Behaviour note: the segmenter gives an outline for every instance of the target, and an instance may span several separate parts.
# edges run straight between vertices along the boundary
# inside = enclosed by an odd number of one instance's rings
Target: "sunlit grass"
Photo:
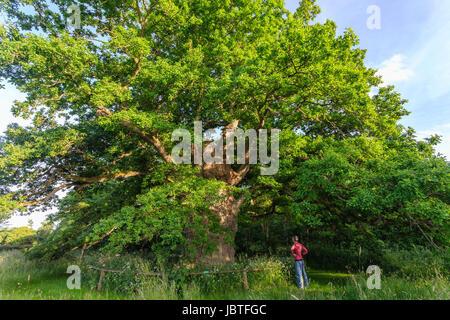
[[[177,288],[175,282],[157,277],[146,277],[140,279],[139,285],[132,284],[133,278],[120,276],[109,278],[105,277],[105,286],[100,292],[94,289],[98,278],[98,272],[82,273],[81,290],[68,290],[66,283],[69,274],[66,273],[67,266],[75,263],[69,259],[63,259],[47,263],[26,259],[19,250],[0,252],[0,299],[20,299],[33,300],[48,299],[55,300],[127,299],[167,299],[171,300],[180,299],[261,300],[337,300],[348,299],[355,300],[366,299],[373,300],[382,299],[386,300],[405,299],[449,299],[449,280],[440,273],[431,278],[418,277],[409,279],[396,276],[382,275],[381,290],[371,290],[366,286],[367,275],[307,269],[310,283],[310,287],[304,290],[296,288],[294,271],[279,261],[259,258],[247,262],[254,267],[271,266],[269,271],[249,273],[248,278],[249,291],[243,288],[241,274],[210,275],[194,276],[186,280],[182,285]],[[151,270],[149,263],[141,263],[140,268]],[[127,292],[122,289],[124,284],[133,290]],[[245,262],[240,261],[235,267],[240,269]]]

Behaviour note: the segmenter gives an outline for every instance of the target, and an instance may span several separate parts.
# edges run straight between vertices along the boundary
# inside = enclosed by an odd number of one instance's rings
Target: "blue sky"
[[[366,65],[378,69],[386,84],[393,84],[405,99],[409,100],[406,107],[412,113],[401,121],[403,125],[415,128],[418,137],[422,139],[432,134],[442,135],[442,142],[436,149],[450,160],[450,0],[317,0],[322,12],[317,19],[322,22],[329,18],[337,23],[339,34],[349,27],[360,37],[360,47],[367,50]],[[23,120],[14,118],[9,111],[14,100],[21,100],[25,96],[7,83],[6,88],[0,91],[0,132],[4,131],[9,123],[14,122],[25,124]],[[372,14],[366,10],[374,5],[380,9],[380,29],[368,29],[367,22]],[[21,216],[10,219],[10,226],[25,226],[30,216]],[[38,227],[45,217],[41,212],[31,216],[35,222],[34,227]],[[286,0],[286,6],[293,12],[298,5],[298,0]]]
[[[442,142],[436,149],[450,160],[450,1],[445,0],[317,0],[322,11],[317,20],[322,22],[329,18],[337,23],[339,34],[349,27],[359,36],[361,48],[367,49],[366,60],[366,65],[379,70],[386,84],[393,84],[408,102],[406,108],[412,113],[401,121],[403,125],[412,127],[416,130],[418,138],[422,139],[432,134],[438,134],[442,136]],[[368,29],[367,21],[371,15],[367,13],[368,6],[377,5],[380,10],[380,29]],[[298,1],[287,0],[286,5],[292,12],[298,5]]]

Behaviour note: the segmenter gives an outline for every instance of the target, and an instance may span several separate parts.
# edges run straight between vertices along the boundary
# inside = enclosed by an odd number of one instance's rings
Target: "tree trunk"
[[[238,215],[239,209],[245,198],[235,199],[233,195],[225,195],[225,197],[218,203],[214,205],[211,209],[220,219],[220,226],[225,228],[226,232],[220,235],[217,240],[217,235],[211,235],[211,241],[215,241],[217,244],[216,250],[211,254],[205,254],[199,249],[195,260],[199,263],[217,265],[235,262],[234,261],[235,250],[234,247],[234,241],[238,226]]]
[[[217,235],[211,235],[211,241],[218,242],[216,251],[211,254],[205,254],[200,250],[197,251],[196,261],[202,263],[215,265],[220,264],[230,263],[234,262],[234,256],[235,252],[234,245],[235,236],[238,228],[238,213],[241,206],[245,199],[245,196],[237,199],[226,190],[221,190],[219,195],[224,198],[210,208],[219,218],[220,226],[225,228],[226,234],[220,234],[217,241]],[[241,165],[237,171],[233,170],[232,166],[225,161],[226,149],[226,144],[223,144],[223,163],[208,163],[202,162],[201,167],[201,173],[204,178],[209,179],[214,179],[226,182],[230,186],[235,186],[240,183],[247,173],[251,165],[247,164]],[[214,157],[216,155],[213,148],[214,142],[204,142],[207,151],[208,149]],[[237,128],[239,121],[235,120],[228,125],[225,129],[235,131]],[[224,137],[227,137],[232,133],[223,131]],[[245,156],[248,161],[248,149]],[[193,152],[195,148],[193,144],[192,148]]]

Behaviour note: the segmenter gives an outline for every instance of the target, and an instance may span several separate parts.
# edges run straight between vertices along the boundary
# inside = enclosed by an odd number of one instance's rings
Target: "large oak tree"
[[[281,129],[282,142],[294,136],[325,137],[337,140],[359,137],[370,139],[397,131],[396,121],[406,113],[401,99],[390,89],[371,97],[371,89],[381,84],[374,71],[364,65],[365,51],[357,47],[358,39],[350,29],[338,36],[332,20],[322,24],[312,22],[320,10],[312,0],[303,0],[294,14],[285,9],[283,0],[182,0],[68,1],[2,0],[0,9],[8,14],[9,21],[0,30],[0,78],[8,81],[26,94],[26,100],[14,103],[14,115],[33,120],[29,127],[11,125],[1,141],[0,175],[1,209],[3,219],[18,210],[42,209],[59,203],[59,213],[54,217],[63,227],[54,232],[49,252],[60,254],[76,248],[86,249],[103,242],[111,250],[119,250],[131,244],[145,242],[161,252],[176,252],[183,244],[194,259],[212,262],[232,261],[234,257],[233,239],[237,229],[237,215],[242,204],[251,197],[250,188],[258,182],[259,165],[202,164],[189,166],[173,164],[171,133],[178,128],[193,130],[195,121],[202,121],[204,129]],[[77,5],[81,13],[79,29],[69,29],[67,23],[75,12],[66,13],[70,5]],[[58,195],[65,190],[64,199],[59,201]]]

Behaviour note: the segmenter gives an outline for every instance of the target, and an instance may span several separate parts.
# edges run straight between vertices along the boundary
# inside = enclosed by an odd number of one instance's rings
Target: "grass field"
[[[163,300],[168,299],[190,299],[194,300],[211,299],[262,299],[266,300],[279,299],[285,300],[308,299],[331,299],[335,300],[346,299],[441,299],[448,300],[450,296],[448,279],[441,274],[437,274],[433,277],[422,277],[412,278],[387,275],[381,275],[381,289],[369,290],[366,285],[367,275],[363,273],[357,274],[343,273],[328,271],[308,270],[310,286],[307,290],[299,290],[295,285],[295,280],[292,273],[285,270],[287,275],[279,273],[281,269],[276,271],[262,272],[256,275],[249,276],[249,290],[245,290],[241,285],[239,275],[221,277],[210,275],[201,276],[186,282],[177,290],[172,281],[162,280],[157,277],[149,277],[139,280],[140,285],[128,292],[122,290],[121,286],[129,286],[133,279],[125,278],[116,279],[105,277],[105,287],[99,292],[95,290],[95,283],[99,272],[95,271],[81,275],[81,290],[68,290],[66,283],[69,276],[66,272],[67,266],[74,263],[70,259],[66,259],[45,263],[34,260],[28,260],[18,249],[8,251],[0,251],[0,299],[143,299]]]

